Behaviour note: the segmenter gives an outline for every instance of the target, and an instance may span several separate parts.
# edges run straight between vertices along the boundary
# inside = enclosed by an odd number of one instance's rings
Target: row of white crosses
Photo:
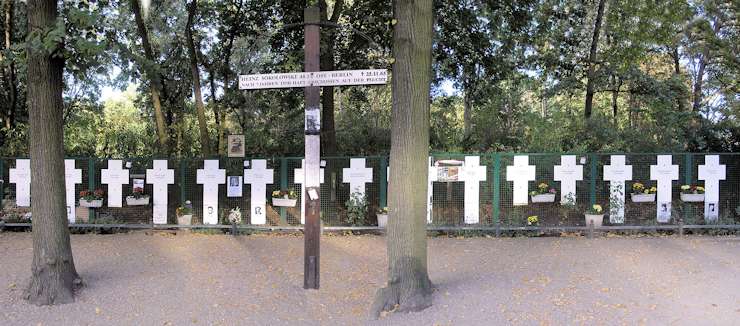
[[[203,185],[203,224],[218,224],[218,211],[219,185],[226,184],[226,170],[219,168],[219,160],[205,160],[203,169],[197,169],[197,183]],[[468,224],[479,224],[479,183],[486,181],[486,167],[481,165],[479,156],[466,156],[461,170],[459,182],[465,182],[464,221]],[[610,198],[618,205],[610,205],[610,223],[624,223],[625,182],[632,179],[632,165],[625,165],[625,155],[612,155],[610,164],[605,166],[603,172],[604,180],[610,182]],[[267,169],[266,160],[252,160],[251,168],[244,170],[244,184],[251,184],[251,224],[266,224],[265,195],[268,184],[273,184],[273,169]],[[678,166],[671,163],[671,155],[658,155],[657,165],[651,165],[651,180],[657,180],[658,195],[657,216],[659,222],[666,222],[670,219],[672,191],[671,183],[678,179]],[[168,186],[174,183],[174,169],[168,169],[166,160],[154,160],[153,169],[146,169],[147,184],[153,184],[153,219],[155,224],[165,224],[167,220]],[[720,165],[718,155],[706,155],[705,164],[698,167],[698,179],[705,181],[705,218],[711,220],[718,218],[719,181],[726,178],[725,165]],[[528,205],[528,183],[535,180],[536,167],[529,164],[527,155],[514,156],[514,164],[506,168],[508,181],[513,182],[513,205]],[[576,155],[562,155],[561,164],[554,166],[554,180],[561,183],[561,203],[576,200],[576,181],[583,181],[583,166],[576,164]],[[123,167],[122,160],[108,160],[108,168],[101,170],[101,183],[108,185],[108,207],[121,207],[122,186],[129,183],[129,170]],[[365,194],[366,183],[372,183],[373,169],[366,167],[365,158],[352,158],[349,168],[343,168],[343,182],[350,184],[351,193]],[[30,206],[30,159],[17,159],[15,168],[9,170],[9,182],[16,184],[16,198],[18,206]],[[75,185],[82,182],[81,170],[75,168],[75,160],[65,160],[66,201],[69,221],[74,223]],[[432,210],[432,185],[437,179],[437,167],[432,165],[429,157],[429,167],[427,208],[427,219],[431,224]],[[294,183],[303,186],[305,179],[303,167],[294,170]],[[304,193],[301,197],[301,223],[305,222],[305,208],[303,204]],[[320,182],[324,183],[324,169],[321,169]]]

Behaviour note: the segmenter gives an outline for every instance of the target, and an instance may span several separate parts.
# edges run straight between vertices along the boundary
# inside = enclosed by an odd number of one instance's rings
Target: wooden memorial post
[[[318,289],[320,284],[319,270],[320,236],[320,129],[320,86],[387,84],[387,70],[381,69],[337,71],[330,71],[320,72],[320,29],[321,24],[319,7],[309,7],[304,10],[304,27],[305,39],[304,43],[305,65],[303,73],[239,75],[239,88],[243,90],[248,89],[262,89],[303,87],[305,96],[305,159],[303,167],[305,174],[303,193],[306,197],[303,203],[306,214],[304,232],[305,237],[304,250],[304,289]]]

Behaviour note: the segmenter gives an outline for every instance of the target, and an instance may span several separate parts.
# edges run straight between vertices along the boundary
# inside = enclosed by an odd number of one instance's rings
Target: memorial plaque
[[[350,158],[350,168],[343,168],[342,176],[343,178],[343,183],[350,183],[350,195],[354,193],[360,193],[365,196],[366,183],[372,183],[373,179],[373,169],[366,167],[366,160],[363,158]]]
[[[251,185],[250,197],[251,209],[250,214],[251,224],[266,224],[266,195],[267,189],[266,185],[274,183],[274,169],[267,169],[267,160],[252,160],[251,164],[252,168],[250,169],[244,169],[244,183]]]
[[[487,172],[486,166],[480,166],[480,156],[466,156],[464,165],[462,168],[461,181],[464,181],[465,185],[464,202],[464,222],[467,224],[476,224],[480,223],[479,208],[480,210],[480,182],[481,182],[486,180]]]
[[[146,169],[146,182],[153,185],[153,192],[152,196],[153,206],[153,224],[167,224],[167,220],[168,216],[167,212],[168,204],[168,186],[174,183],[174,170],[168,168],[168,160],[153,160],[153,169]]]

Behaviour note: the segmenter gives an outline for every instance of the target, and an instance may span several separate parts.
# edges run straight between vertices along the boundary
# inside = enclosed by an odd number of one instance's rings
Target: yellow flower
[[[645,194],[650,194],[650,190],[648,189],[646,189],[642,192]]]
[[[533,225],[538,223],[538,216],[529,216],[527,219],[527,224],[529,225]]]
[[[652,187],[649,189],[650,193],[655,193],[657,192],[657,188],[656,187]]]
[[[633,189],[637,190],[641,190],[644,189],[644,185],[641,183],[638,182],[633,184]]]
[[[689,190],[690,188],[690,186],[688,185],[682,185],[681,188],[681,190]]]
[[[275,197],[279,197],[280,195],[280,191],[278,190],[276,190],[272,192],[272,196]]]
[[[703,191],[701,192],[705,191],[705,188],[700,186],[697,186],[696,189],[698,191]]]
[[[601,213],[603,209],[601,205],[596,204],[592,206],[593,209],[598,212]]]

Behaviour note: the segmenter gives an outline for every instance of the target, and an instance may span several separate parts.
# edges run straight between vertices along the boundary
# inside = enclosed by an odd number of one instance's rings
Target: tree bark
[[[152,71],[146,71],[147,69],[142,67],[149,79],[150,85],[150,92],[154,108],[156,126],[159,144],[163,152],[168,153],[168,134],[160,97],[160,80],[158,80],[156,73]],[[130,2],[137,26],[137,29],[142,42],[142,46],[145,54],[146,59],[153,63],[157,62],[151,45],[149,41],[148,32],[142,16],[140,4],[138,0],[130,0]]]
[[[464,122],[464,129],[463,140],[466,145],[472,133],[472,100],[471,96],[472,88],[471,84],[468,82],[465,86],[463,98],[463,105],[464,110],[463,114]]]
[[[8,62],[6,77],[8,82],[9,90],[9,101],[5,119],[5,128],[12,128],[15,123],[15,113],[17,105],[17,86],[16,71],[14,61],[15,60],[11,58]],[[13,5],[15,0],[6,0],[4,9],[5,15],[4,33],[5,39],[5,49],[9,51],[12,45],[13,25]]]
[[[324,155],[332,155],[337,153],[337,147],[335,124],[334,87],[323,87],[321,98],[322,106],[321,121],[321,148]],[[335,69],[335,62],[334,53],[336,33],[334,28],[326,28],[322,30],[322,46],[320,60],[320,67],[322,71],[331,71]],[[320,0],[319,4],[322,22],[328,20],[335,23],[337,22],[343,9],[344,4],[344,0],[337,0],[334,5],[333,11],[331,17],[328,17],[328,12],[327,5],[325,0]]]
[[[593,36],[589,54],[588,65],[586,94],[584,115],[585,113],[585,118],[591,118],[594,92],[594,86],[596,59],[599,38],[603,17],[605,4],[606,0],[599,0],[599,4],[597,14],[595,21]]]
[[[392,85],[393,91],[390,172],[389,203],[390,211],[387,241],[389,267],[387,287],[378,290],[370,312],[371,317],[377,318],[382,311],[420,311],[432,305],[432,285],[427,272],[426,215],[426,190],[428,173],[430,110],[431,54],[432,26],[432,0],[407,1],[397,0],[394,4],[394,15],[397,22],[394,27],[394,57]]]
[[[186,37],[188,45],[188,49],[190,60],[190,66],[193,83],[193,90],[200,133],[201,151],[203,156],[207,157],[211,155],[210,140],[205,114],[205,109],[202,96],[200,75],[198,67],[198,59],[196,53],[195,43],[193,37],[193,30],[194,20],[197,10],[197,0],[192,0],[188,5],[188,15],[186,27]]]
[[[32,202],[33,257],[31,278],[24,297],[33,304],[46,305],[69,303],[74,301],[74,290],[82,284],[75,268],[68,229],[65,198],[63,139],[63,127],[62,123],[63,105],[62,95],[64,58],[53,53],[61,49],[47,49],[28,46],[28,96],[31,170]],[[28,15],[29,37],[33,35],[45,35],[50,30],[54,29],[58,14],[56,0],[30,0],[28,4]]]

